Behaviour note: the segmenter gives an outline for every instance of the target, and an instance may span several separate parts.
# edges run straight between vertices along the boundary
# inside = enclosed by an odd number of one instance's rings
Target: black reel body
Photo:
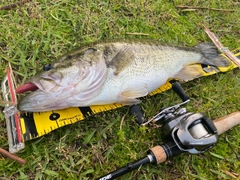
[[[179,150],[183,152],[187,152],[193,154],[198,154],[203,152],[212,147],[216,144],[218,139],[217,130],[213,122],[208,118],[201,113],[196,113],[188,112],[186,108],[182,108],[181,106],[187,104],[190,100],[188,96],[184,92],[179,83],[175,82],[173,84],[173,90],[182,98],[183,102],[173,106],[162,109],[159,113],[147,122],[146,124],[152,121],[162,124],[161,131],[162,129],[162,136],[165,142],[172,141],[178,146]]]
[[[168,127],[168,131],[171,130],[171,136],[174,141],[178,147],[181,151],[190,153],[191,154],[197,154],[205,152],[207,150],[212,147],[216,144],[218,139],[217,130],[212,121],[201,113],[187,113],[174,120],[174,122],[179,121],[174,127],[172,127],[172,123],[170,121],[171,127],[169,125],[165,125],[165,127]]]

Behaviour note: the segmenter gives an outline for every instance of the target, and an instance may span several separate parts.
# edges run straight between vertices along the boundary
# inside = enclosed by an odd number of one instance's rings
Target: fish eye
[[[48,71],[53,68],[53,65],[49,64],[47,64],[43,66],[43,70],[46,71]]]

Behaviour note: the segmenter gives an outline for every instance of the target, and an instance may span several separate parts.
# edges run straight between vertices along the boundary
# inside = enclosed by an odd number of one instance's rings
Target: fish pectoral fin
[[[117,75],[122,72],[125,68],[129,66],[129,65],[132,61],[131,60],[135,57],[133,57],[134,55],[132,49],[130,47],[127,47],[123,48],[114,56],[112,60],[108,65],[108,67],[111,67],[115,69],[115,70],[114,74]]]
[[[134,104],[139,104],[141,101],[135,98],[137,98],[142,97],[147,95],[148,94],[148,90],[147,86],[142,87],[144,88],[137,88],[129,90],[123,91],[120,95],[120,99],[119,103],[131,105]]]
[[[202,69],[200,64],[190,64],[192,65],[188,65],[184,67],[176,74],[175,74],[173,78],[177,79],[178,80],[186,82],[187,81],[200,77],[204,75],[204,71]]]

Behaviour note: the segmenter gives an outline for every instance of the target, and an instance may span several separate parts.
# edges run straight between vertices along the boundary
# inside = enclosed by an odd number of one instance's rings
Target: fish
[[[126,105],[140,104],[139,98],[147,95],[166,83],[170,79],[177,79],[181,81],[186,81],[203,76],[203,71],[195,64],[200,64],[218,71],[218,67],[225,67],[229,66],[229,62],[224,58],[218,54],[217,48],[211,43],[201,43],[193,47],[175,46],[162,43],[156,40],[108,40],[110,41],[98,42],[82,46],[61,56],[54,62],[45,66],[45,68],[34,76],[23,85],[17,88],[16,93],[21,94],[30,91],[19,102],[17,107],[20,111],[31,112],[38,112],[49,111],[74,107],[82,107],[118,103]]]

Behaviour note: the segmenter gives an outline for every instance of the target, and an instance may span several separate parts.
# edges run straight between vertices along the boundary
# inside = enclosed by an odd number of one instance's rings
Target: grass
[[[18,84],[21,84],[36,73],[43,65],[54,60],[59,55],[83,44],[97,40],[117,38],[150,38],[169,43],[190,46],[205,41],[210,41],[199,24],[203,23],[218,35],[224,45],[232,49],[240,47],[240,13],[239,2],[234,0],[204,1],[178,0],[173,1],[161,0],[150,1],[136,0],[127,1],[123,0],[102,1],[98,0],[80,1],[39,0],[30,2],[11,10],[0,10],[0,80],[4,77],[5,72],[8,62],[11,62]],[[64,127],[37,139],[26,142],[26,148],[17,154],[27,160],[27,164],[23,166],[1,156],[0,167],[0,179],[94,179],[146,155],[146,151],[152,146],[162,143],[159,128],[139,128],[132,117],[126,114],[129,107],[124,107],[119,109],[95,115],[83,121]],[[184,154],[157,166],[150,164],[123,176],[119,179],[231,179],[231,174],[239,177],[240,171],[239,126],[232,129],[220,137],[219,142],[213,149],[201,155],[192,155]],[[239,99],[240,95],[240,73],[237,69],[230,72],[218,74],[210,77],[205,77],[183,84],[183,87],[192,100],[187,106],[188,110],[194,112],[202,112],[213,119],[223,116],[240,109]],[[141,104],[147,117],[151,117],[161,108],[175,104],[181,100],[171,90],[146,99]],[[3,115],[0,111],[0,143],[2,148],[8,149],[6,126]],[[176,5],[185,5],[234,10],[234,12],[215,11],[206,9],[193,11],[185,11],[175,8]],[[127,35],[127,32],[146,33],[150,36]],[[12,0],[1,2],[1,6],[18,2]]]

